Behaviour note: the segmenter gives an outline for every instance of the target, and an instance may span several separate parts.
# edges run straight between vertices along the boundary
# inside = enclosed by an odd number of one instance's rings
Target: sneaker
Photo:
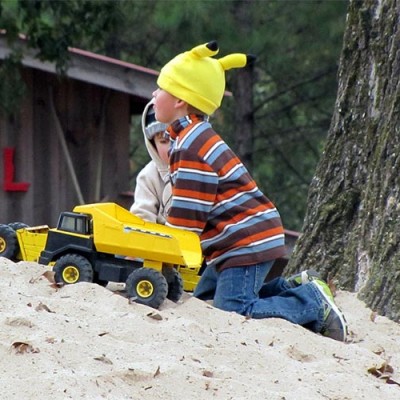
[[[314,280],[321,280],[321,275],[316,271],[312,269],[309,269],[297,274],[293,275],[287,279],[287,281],[292,288],[300,286],[300,285],[308,283]]]
[[[328,285],[323,281],[318,279],[310,282],[318,289],[322,296],[324,311],[324,321],[323,326],[320,333],[324,336],[332,338],[332,339],[344,342],[346,341],[347,331],[347,323],[343,314],[337,306],[334,301],[332,293]]]

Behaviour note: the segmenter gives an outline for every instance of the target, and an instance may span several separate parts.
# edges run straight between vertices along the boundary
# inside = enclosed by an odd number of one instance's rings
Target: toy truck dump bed
[[[44,248],[46,243],[49,227],[46,225],[31,227],[23,223],[15,222],[16,223],[4,224],[0,224],[0,255],[14,261],[32,261],[37,262],[41,252]]]
[[[152,267],[156,267],[157,263],[168,263],[196,268],[201,264],[201,251],[198,237],[193,233],[179,229],[171,228],[158,224],[147,222],[114,203],[99,203],[94,205],[88,205],[76,206],[73,211],[77,213],[87,214],[91,216],[93,223],[93,231],[94,243],[97,251],[105,253],[117,254],[129,257],[142,258],[145,264],[150,262]]]

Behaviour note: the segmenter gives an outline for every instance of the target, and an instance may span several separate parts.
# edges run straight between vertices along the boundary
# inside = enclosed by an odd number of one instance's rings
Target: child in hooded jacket
[[[142,119],[141,123],[145,144],[151,160],[139,173],[136,180],[136,185],[134,195],[134,202],[130,208],[130,211],[147,221],[153,222],[161,224],[165,224],[171,201],[171,185],[169,177],[168,162],[168,152],[170,144],[169,138],[165,136],[165,131],[168,125],[161,123],[156,120],[152,100],[146,105],[142,115]]]
[[[232,150],[212,128],[209,118],[220,105],[225,91],[225,71],[234,68],[243,68],[250,61],[254,61],[254,57],[239,53],[231,54],[219,59],[213,58],[219,51],[216,41],[197,46],[175,57],[162,68],[157,81],[159,88],[153,94],[156,120],[169,125],[167,130],[171,139],[169,166],[172,185],[172,198],[166,224],[198,233],[207,266],[194,292],[194,296],[203,299],[213,298],[213,305],[225,311],[232,311],[255,318],[282,318],[337,340],[346,341],[347,326],[343,315],[335,304],[332,294],[326,283],[319,279],[306,280],[293,285],[284,278],[278,278],[265,285],[264,281],[275,260],[285,254],[284,231],[279,213],[274,204],[261,192],[253,178]],[[263,298],[259,295],[262,288]]]

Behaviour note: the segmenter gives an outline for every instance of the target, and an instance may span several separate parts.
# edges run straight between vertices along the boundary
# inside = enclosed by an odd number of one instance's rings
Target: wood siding
[[[62,138],[64,138],[82,196],[86,203],[115,198],[120,193],[131,189],[129,185],[129,142],[131,95],[71,79],[60,80],[53,74],[34,69],[26,68],[23,73],[27,86],[27,93],[19,114],[13,120],[0,115],[0,144],[1,152],[0,175],[4,184],[4,164],[3,149],[7,147],[15,148],[14,162],[15,170],[14,182],[26,182],[30,184],[27,192],[5,191],[3,183],[0,189],[0,223],[22,221],[32,226],[44,224],[54,226],[61,211],[69,210],[79,203],[79,197],[74,183],[72,171],[67,162],[67,155],[62,146]],[[64,135],[59,137],[54,110]]]

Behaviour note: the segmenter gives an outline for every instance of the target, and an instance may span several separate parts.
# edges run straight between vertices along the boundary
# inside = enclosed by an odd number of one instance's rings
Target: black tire
[[[8,226],[9,226],[15,231],[19,229],[26,228],[27,228],[30,226],[26,224],[21,222],[11,222],[13,223],[9,223]]]
[[[143,304],[156,309],[163,303],[167,296],[168,290],[168,285],[166,280],[162,273],[152,268],[138,268],[129,275],[126,281],[126,291],[129,298],[133,299],[138,303]]]
[[[183,288],[183,281],[181,276],[179,272],[175,268],[171,267],[163,267],[163,274],[167,280],[168,288],[167,298],[172,301],[175,302],[179,301],[184,291]]]
[[[19,247],[17,239],[16,232],[8,225],[0,224],[0,257],[4,257],[14,261],[19,251]]]
[[[66,254],[58,259],[55,264],[53,268],[55,275],[55,282],[58,284],[73,284],[79,282],[93,282],[93,269],[91,263],[84,257],[80,255],[76,254]]]

